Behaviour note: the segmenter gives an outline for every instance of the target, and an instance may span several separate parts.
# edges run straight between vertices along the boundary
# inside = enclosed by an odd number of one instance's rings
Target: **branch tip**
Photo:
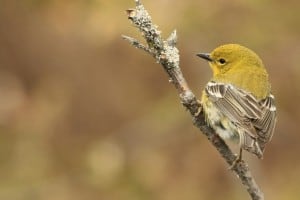
[[[130,37],[125,35],[121,35],[121,37],[125,40],[129,41],[129,42],[134,39]]]
[[[125,35],[122,35],[122,38],[127,41],[136,48],[141,49],[153,56],[155,56],[155,55],[151,50],[151,49],[141,43],[136,39]]]
[[[167,42],[170,46],[175,47],[177,43],[177,38],[178,40],[177,35],[177,34],[176,30],[174,30],[167,39]]]
[[[128,17],[128,19],[133,19],[136,15],[136,10],[134,9],[128,9],[127,8],[126,13]]]
[[[135,0],[136,6],[138,6],[142,5],[141,1],[139,0]]]

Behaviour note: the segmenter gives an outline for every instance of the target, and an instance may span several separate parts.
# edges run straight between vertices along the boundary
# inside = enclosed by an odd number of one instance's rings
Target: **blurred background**
[[[193,125],[189,114],[181,105],[177,94],[165,73],[152,57],[134,48],[121,38],[121,34],[142,38],[127,19],[125,10],[134,7],[134,0],[111,1],[95,0],[0,0],[0,189],[0,200],[154,200],[250,199],[235,175],[227,170],[228,166],[207,140]],[[273,92],[276,96],[278,111],[278,124],[272,141],[267,148],[262,161],[249,154],[245,157],[253,173],[264,192],[266,199],[299,199],[300,193],[300,136],[299,132],[300,108],[298,104],[300,96],[300,25],[299,1],[293,0],[283,2],[279,0],[213,0],[209,1],[175,0],[143,0],[144,4],[166,38],[175,27],[178,32],[182,71],[195,94],[199,95],[212,74],[206,62],[194,56],[199,52],[209,52],[219,45],[226,43],[240,43],[256,51],[262,58],[270,74]]]

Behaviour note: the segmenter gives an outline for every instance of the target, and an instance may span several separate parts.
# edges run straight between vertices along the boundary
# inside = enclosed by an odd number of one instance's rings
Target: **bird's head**
[[[253,68],[257,67],[260,68],[264,68],[263,64],[261,60],[258,55],[251,50],[245,47],[238,44],[228,44],[217,47],[216,49],[215,49],[210,53],[199,53],[196,55],[208,61],[210,66],[211,66],[214,76],[216,76],[220,74],[224,74],[228,71],[232,69],[238,69],[250,67]]]

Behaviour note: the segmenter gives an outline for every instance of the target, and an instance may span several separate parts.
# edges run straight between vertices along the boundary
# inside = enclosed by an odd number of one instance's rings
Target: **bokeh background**
[[[109,1],[105,0],[0,0],[0,200],[151,200],[248,199],[248,195],[234,174],[227,170],[228,166],[206,139],[192,124],[190,116],[181,105],[176,92],[161,67],[148,55],[132,47],[121,38],[121,34],[142,38],[126,18],[125,9],[134,7],[134,0]],[[249,155],[245,157],[267,199],[277,200],[286,199],[300,199],[300,136],[299,132],[300,108],[299,104],[300,94],[300,24],[299,1],[261,0],[209,0],[184,0],[143,0],[145,5],[160,28],[165,38],[176,27],[179,38],[178,48],[181,54],[181,66],[187,80],[194,92],[199,95],[211,75],[208,65],[194,55],[199,52],[209,52],[217,46],[226,43],[240,43],[256,51],[262,58],[270,74],[273,92],[277,98],[278,114],[278,125],[272,141],[268,146],[263,161]]]

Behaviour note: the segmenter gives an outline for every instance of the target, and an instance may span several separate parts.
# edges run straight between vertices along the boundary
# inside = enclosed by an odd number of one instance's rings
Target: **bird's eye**
[[[225,64],[226,62],[227,61],[223,58],[220,58],[219,61],[220,64]]]

